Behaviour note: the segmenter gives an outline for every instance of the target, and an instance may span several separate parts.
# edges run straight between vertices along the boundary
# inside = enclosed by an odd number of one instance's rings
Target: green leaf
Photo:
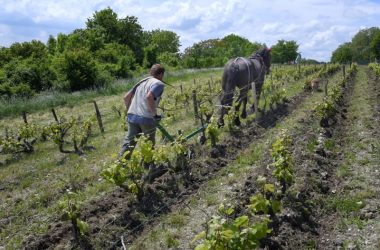
[[[222,231],[222,234],[227,241],[231,240],[234,236],[234,231],[230,229],[229,229]]]
[[[79,219],[77,219],[77,223],[78,227],[79,230],[81,235],[83,235],[88,231],[89,225],[85,222]]]
[[[281,210],[281,202],[278,200],[274,200],[271,202],[272,206],[273,213],[279,213]]]
[[[265,184],[264,187],[264,192],[274,193],[275,189],[274,185],[272,184]]]
[[[248,216],[241,216],[237,218],[236,218],[234,222],[234,225],[239,228],[243,226],[246,227],[248,226],[249,220]]]
[[[205,242],[195,247],[195,250],[208,250],[212,249],[212,245],[207,241],[205,241]]]
[[[191,243],[195,243],[194,242],[204,238],[206,237],[206,233],[207,232],[203,231],[201,232],[195,236],[191,242]]]

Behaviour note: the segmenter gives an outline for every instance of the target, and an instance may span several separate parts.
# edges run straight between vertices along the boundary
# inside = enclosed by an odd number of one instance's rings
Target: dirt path
[[[318,249],[380,249],[380,129],[380,82],[375,80],[373,73],[367,68],[362,67],[357,74],[351,96],[348,101],[347,116],[339,130],[336,139],[336,152],[338,157],[335,187],[332,195],[327,201],[326,205],[332,209],[332,213],[328,215],[321,221],[320,236],[318,242]]]

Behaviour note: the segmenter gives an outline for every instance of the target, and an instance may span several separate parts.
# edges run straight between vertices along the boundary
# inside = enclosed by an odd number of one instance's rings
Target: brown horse
[[[232,107],[234,93],[236,86],[239,90],[238,104],[234,107],[238,112],[242,103],[243,107],[241,117],[245,118],[247,114],[246,112],[247,96],[248,91],[251,87],[251,83],[255,81],[257,99],[259,99],[263,83],[265,78],[265,74],[269,74],[271,63],[271,58],[270,49],[263,47],[254,53],[248,58],[239,57],[234,59],[230,59],[225,65],[222,80],[221,109],[220,115],[218,123],[222,126],[224,124],[223,117],[227,113],[229,108]],[[236,122],[238,126],[241,123],[238,116]]]

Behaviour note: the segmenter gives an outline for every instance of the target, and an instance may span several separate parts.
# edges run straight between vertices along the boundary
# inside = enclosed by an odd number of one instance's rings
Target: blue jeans
[[[122,147],[119,153],[119,157],[122,157],[126,151],[129,151],[129,154],[124,157],[129,158],[136,144],[136,139],[143,134],[150,140],[155,144],[155,139],[156,125],[154,124],[141,124],[128,122],[128,130],[127,134],[124,139]]]

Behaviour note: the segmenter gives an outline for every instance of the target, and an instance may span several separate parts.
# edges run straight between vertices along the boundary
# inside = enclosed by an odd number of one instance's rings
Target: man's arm
[[[147,99],[148,106],[150,113],[151,111],[152,116],[158,115],[157,114],[155,104],[155,97],[152,91],[149,91],[146,97]]]
[[[156,83],[152,85],[146,97],[149,109],[149,110],[153,116],[157,115],[156,105],[155,100],[161,96],[163,92],[164,88],[164,87],[163,83]]]
[[[132,91],[128,91],[130,92],[127,92],[123,98],[127,111],[128,110],[130,106],[132,99],[134,95]]]

